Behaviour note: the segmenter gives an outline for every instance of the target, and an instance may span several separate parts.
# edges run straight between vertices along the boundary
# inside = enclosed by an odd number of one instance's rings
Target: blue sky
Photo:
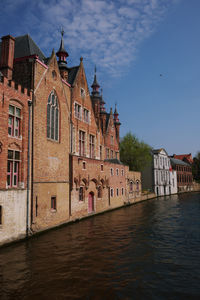
[[[47,57],[53,49],[58,50],[60,42],[60,27],[64,27],[65,33],[64,37],[65,47],[69,54],[68,65],[71,66],[79,64],[79,59],[82,55],[89,85],[92,83],[95,63],[97,67],[97,78],[103,90],[104,99],[108,110],[117,103],[118,110],[121,123],[121,137],[130,131],[155,148],[165,148],[169,154],[190,153],[194,155],[200,150],[200,141],[199,137],[200,127],[200,42],[199,34],[200,22],[199,14],[200,8],[199,0],[91,0],[31,0],[1,0],[1,6],[0,17],[1,21],[0,32],[1,36],[9,34],[17,36],[29,33]]]

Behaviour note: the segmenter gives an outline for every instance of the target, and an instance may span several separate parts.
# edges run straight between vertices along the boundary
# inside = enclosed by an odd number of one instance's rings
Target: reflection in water
[[[36,236],[29,240],[0,250],[0,299],[111,299],[182,299],[186,297],[190,299],[196,299],[200,294],[199,280],[200,276],[198,265],[200,261],[200,223],[199,219],[200,207],[200,194],[173,196],[152,200],[118,210],[92,218],[52,231],[40,236]]]

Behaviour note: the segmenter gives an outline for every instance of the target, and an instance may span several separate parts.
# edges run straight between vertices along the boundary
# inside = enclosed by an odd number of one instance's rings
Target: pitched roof
[[[79,70],[79,66],[74,66],[76,67],[72,67],[68,69],[68,83],[71,85],[73,85],[75,79],[78,71]]]
[[[45,58],[45,57],[43,53],[32,39],[27,33],[26,35],[20,36],[15,38],[15,49],[14,58],[18,58],[23,57],[34,55],[38,55],[39,58],[42,62]],[[1,54],[1,42],[0,44],[0,56]]]
[[[171,164],[174,165],[180,165],[187,166],[187,167],[191,165],[179,159],[174,158],[170,158]]]
[[[193,163],[193,161],[191,153],[187,154],[182,154],[178,155],[174,154],[173,157],[178,159],[183,160],[185,159],[188,160],[189,163]]]
[[[165,149],[161,148],[162,149],[154,149],[152,150],[153,154],[158,154],[162,151],[163,151],[168,155]]]
[[[106,159],[103,161],[108,162],[116,164],[124,165],[122,162],[117,159]]]

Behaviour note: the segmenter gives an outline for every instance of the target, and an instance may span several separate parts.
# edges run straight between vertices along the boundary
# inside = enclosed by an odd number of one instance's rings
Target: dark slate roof
[[[103,161],[108,162],[116,164],[124,165],[122,162],[117,159],[106,159]]]
[[[76,67],[69,68],[68,71],[69,72],[68,75],[68,83],[71,85],[73,85],[75,79],[79,68],[79,66],[74,66]]]
[[[174,165],[181,165],[185,166],[190,167],[191,165],[181,160],[173,158],[170,158],[171,164]]]
[[[109,121],[110,115],[109,113],[106,113],[106,129],[107,129]]]
[[[35,55],[33,54],[38,55],[39,59],[42,61],[44,61],[45,57],[41,50],[39,48],[36,44],[28,34],[25,35],[21,36],[15,38],[15,49],[14,58],[18,58],[28,56]],[[1,42],[0,44],[0,55],[1,53]]]

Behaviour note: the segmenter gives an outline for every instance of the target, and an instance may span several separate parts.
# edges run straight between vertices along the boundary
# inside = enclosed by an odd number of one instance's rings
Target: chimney
[[[0,69],[3,74],[8,80],[12,80],[13,66],[14,54],[15,42],[15,38],[10,35],[8,35],[2,37],[1,52],[0,65]]]

